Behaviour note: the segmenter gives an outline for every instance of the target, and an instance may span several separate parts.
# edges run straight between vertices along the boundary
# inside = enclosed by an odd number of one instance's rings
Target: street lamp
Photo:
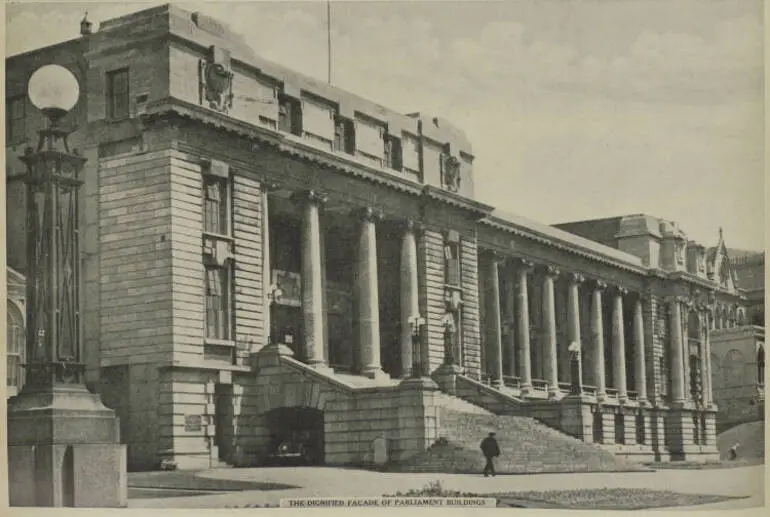
[[[28,82],[29,99],[48,119],[48,127],[39,131],[37,149],[28,147],[20,158],[27,168],[22,178],[26,184],[27,259],[26,382],[20,393],[8,402],[8,440],[11,506],[100,506],[117,507],[126,505],[126,449],[119,441],[119,425],[114,412],[103,405],[99,396],[90,392],[85,385],[85,366],[81,361],[79,296],[80,266],[79,254],[78,193],[83,182],[79,175],[86,161],[77,150],[70,151],[67,139],[71,131],[60,127],[60,122],[77,102],[79,95],[78,81],[70,71],[60,65],[46,65],[36,71]]]
[[[569,345],[568,349],[570,360],[571,382],[571,395],[578,395],[582,393],[582,380],[581,357],[581,346],[579,342],[574,341]]]
[[[427,321],[418,314],[409,318],[408,321],[411,331],[412,343],[412,378],[419,378],[422,376],[421,345],[422,329],[426,322]]]

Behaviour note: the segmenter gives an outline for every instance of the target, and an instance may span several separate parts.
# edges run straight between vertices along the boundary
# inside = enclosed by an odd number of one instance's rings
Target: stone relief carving
[[[232,84],[234,75],[228,63],[218,62],[211,60],[201,60],[200,67],[200,76],[201,98],[202,103],[207,104],[209,108],[226,113],[232,108],[233,98]]]

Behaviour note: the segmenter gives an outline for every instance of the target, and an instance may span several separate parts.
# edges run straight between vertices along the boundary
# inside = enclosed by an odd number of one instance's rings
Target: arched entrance
[[[324,412],[318,409],[307,407],[297,406],[293,407],[281,407],[268,411],[265,415],[270,433],[270,441],[267,460],[273,464],[288,464],[321,465],[324,461]]]

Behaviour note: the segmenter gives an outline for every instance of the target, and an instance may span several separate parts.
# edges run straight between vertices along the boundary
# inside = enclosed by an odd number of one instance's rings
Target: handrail
[[[397,389],[399,385],[363,386],[357,386],[347,383],[340,379],[326,375],[310,366],[291,357],[287,356],[280,356],[281,363],[287,366],[299,371],[303,374],[322,382],[326,382],[340,389],[351,392],[363,393]]]

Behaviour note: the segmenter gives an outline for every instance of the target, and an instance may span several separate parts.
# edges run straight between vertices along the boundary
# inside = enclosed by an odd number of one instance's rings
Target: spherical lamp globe
[[[53,125],[75,106],[79,97],[79,84],[73,73],[63,66],[53,64],[41,67],[32,74],[28,84],[28,94],[32,104],[42,111],[51,121]]]

